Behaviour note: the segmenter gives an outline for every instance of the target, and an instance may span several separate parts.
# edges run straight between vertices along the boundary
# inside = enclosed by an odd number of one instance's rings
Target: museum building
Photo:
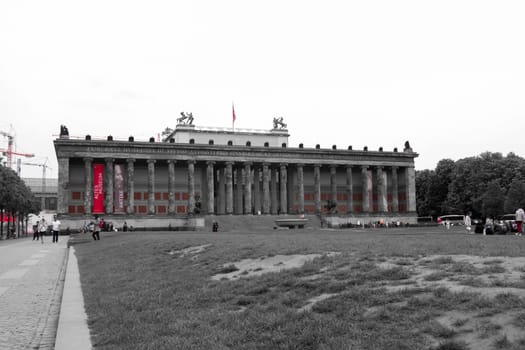
[[[98,140],[88,135],[82,138],[72,138],[64,125],[54,144],[59,165],[57,211],[66,227],[76,228],[95,215],[102,215],[119,225],[126,222],[137,227],[200,226],[204,223],[203,217],[227,215],[324,215],[333,224],[379,221],[383,220],[416,223],[416,203],[414,159],[418,156],[406,141],[404,150],[354,149],[350,146],[340,149],[335,145],[325,149],[318,145],[313,148],[289,145],[287,126],[277,124],[275,118],[273,130],[261,130],[200,127],[181,121],[164,140],[137,141],[131,136],[126,140],[117,140],[110,136]]]

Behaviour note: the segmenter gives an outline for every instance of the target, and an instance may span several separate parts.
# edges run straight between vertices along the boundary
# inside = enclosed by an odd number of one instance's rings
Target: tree
[[[430,187],[433,177],[435,177],[435,172],[431,170],[425,170],[421,171],[416,171],[416,195],[417,211],[419,216],[427,216],[432,215],[430,192]]]
[[[39,205],[35,205],[36,199],[30,190],[15,172],[11,169],[6,167],[0,166],[0,213],[4,214],[9,217],[12,215],[20,219],[39,209]],[[0,238],[3,234],[3,221],[0,224]],[[11,223],[8,219],[7,229],[9,232]]]
[[[525,183],[521,177],[516,177],[511,183],[505,199],[504,205],[504,209],[505,213],[513,213],[519,208],[525,207]]]
[[[493,180],[488,184],[487,189],[482,198],[482,212],[485,216],[495,218],[503,212],[504,206],[505,196],[503,191],[497,180]]]

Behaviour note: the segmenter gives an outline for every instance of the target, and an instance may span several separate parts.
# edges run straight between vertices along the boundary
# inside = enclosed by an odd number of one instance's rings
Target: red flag
[[[235,122],[236,118],[234,107],[234,105],[232,102],[232,121]]]

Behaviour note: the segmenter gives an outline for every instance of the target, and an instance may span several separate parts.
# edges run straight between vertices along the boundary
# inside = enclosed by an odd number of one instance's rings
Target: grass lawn
[[[434,227],[420,228],[350,230],[269,230],[265,232],[164,232],[102,233],[100,241],[75,245],[90,328],[95,349],[437,349],[525,349],[525,237],[468,235],[459,229],[447,231]]]

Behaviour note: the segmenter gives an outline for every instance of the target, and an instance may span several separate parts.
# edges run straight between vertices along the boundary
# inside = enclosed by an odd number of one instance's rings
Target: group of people
[[[33,240],[39,241],[40,240],[43,245],[44,242],[44,237],[48,230],[48,224],[44,217],[43,217],[33,225]],[[58,237],[59,235],[61,222],[60,222],[55,214],[51,223],[52,241],[54,243],[58,243]]]
[[[516,229],[515,236],[522,236],[525,230],[525,224],[524,226],[525,218],[525,212],[523,208],[518,208],[515,213],[515,219]],[[488,217],[485,221],[483,228],[483,234],[494,233],[495,230],[494,219]],[[471,213],[468,213],[465,217],[465,227],[468,233],[475,233],[472,229],[472,224]]]

